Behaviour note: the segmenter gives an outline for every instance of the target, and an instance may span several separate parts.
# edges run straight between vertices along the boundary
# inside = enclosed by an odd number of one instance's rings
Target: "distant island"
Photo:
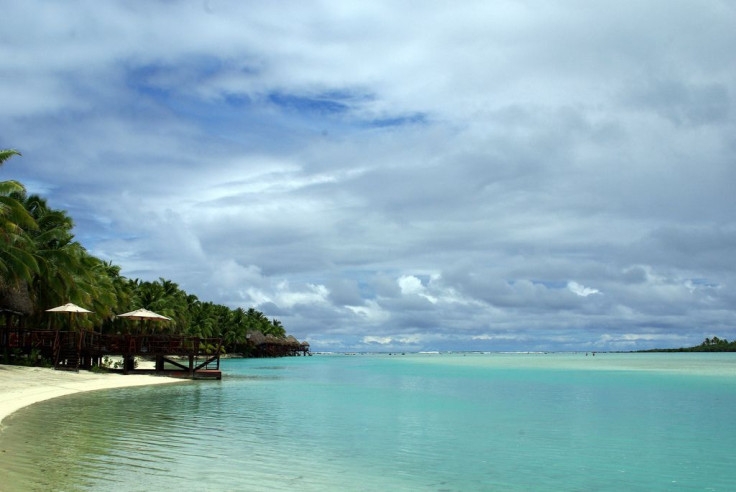
[[[699,345],[693,347],[689,347],[665,349],[657,349],[641,350],[636,352],[736,352],[736,341],[729,342],[728,340],[719,338],[715,336],[712,338],[707,338]]]

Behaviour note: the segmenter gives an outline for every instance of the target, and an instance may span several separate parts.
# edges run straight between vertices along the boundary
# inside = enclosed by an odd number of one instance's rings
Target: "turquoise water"
[[[223,361],[224,381],[113,390],[64,397],[25,409],[10,418],[0,440],[0,473],[8,475],[13,490],[362,490],[507,491],[736,490],[736,422],[736,354],[530,354],[370,355]]]

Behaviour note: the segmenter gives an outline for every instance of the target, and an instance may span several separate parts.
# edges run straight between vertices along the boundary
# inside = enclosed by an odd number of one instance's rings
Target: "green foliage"
[[[0,182],[0,279],[7,285],[16,286],[23,282],[28,282],[39,269],[31,252],[33,244],[27,234],[37,229],[37,224],[25,207],[17,198],[18,194],[25,193],[25,189],[22,184],[12,180]],[[13,155],[20,155],[16,150],[0,150],[0,166]]]
[[[32,349],[29,355],[28,356],[29,364],[32,365],[39,365],[39,362],[41,362],[41,351],[38,349]]]
[[[16,155],[20,156],[21,154],[17,151],[13,149],[4,149],[0,150],[0,165],[2,165],[5,161],[11,157],[11,156]]]
[[[30,353],[26,355],[20,348],[14,348],[11,356],[15,365],[30,366],[30,367],[35,366],[46,367],[50,366],[50,362],[41,356],[41,353],[39,349],[32,349]]]
[[[116,319],[114,315],[140,308],[146,308],[171,318],[171,323],[145,322],[142,329],[158,332],[196,336],[202,338],[222,338],[226,352],[245,347],[247,333],[256,331],[282,338],[287,333],[278,319],[269,320],[264,314],[254,309],[231,308],[203,301],[179,288],[176,283],[163,278],[153,281],[130,280],[120,275],[120,267],[91,256],[82,245],[74,240],[73,221],[66,211],[51,208],[45,199],[37,195],[28,195],[23,185],[15,181],[2,181],[0,185],[0,288],[24,286],[34,307],[28,323],[34,326],[52,325],[64,329],[101,327],[102,332],[124,332],[142,328],[128,320]],[[45,309],[72,301],[91,310],[92,314],[72,318],[61,316],[50,317]],[[21,156],[15,149],[0,150],[0,165],[13,156]]]
[[[729,342],[727,339],[721,339],[716,336],[712,338],[707,338],[699,345],[692,347],[687,347],[671,349],[655,349],[643,351],[644,352],[736,352],[736,341]]]
[[[736,341],[730,342],[725,339],[719,339],[716,335],[712,338],[707,338],[698,346],[690,348],[689,351],[706,352],[732,352],[736,351]]]

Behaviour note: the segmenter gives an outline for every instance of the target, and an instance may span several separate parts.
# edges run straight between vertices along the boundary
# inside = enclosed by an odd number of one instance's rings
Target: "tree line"
[[[720,339],[719,337],[715,336],[711,338],[707,338],[699,345],[691,347],[676,348],[670,349],[654,349],[642,351],[643,352],[736,352],[736,341],[729,342],[727,339]]]
[[[74,237],[72,231],[74,224],[67,212],[50,207],[45,199],[35,194],[28,194],[24,186],[16,180],[0,181],[0,293],[5,298],[13,298],[16,304],[25,305],[26,325],[43,328],[53,323],[68,324],[70,319],[62,316],[49,316],[45,309],[71,302],[91,310],[92,314],[74,317],[75,327],[113,332],[129,329],[130,322],[114,318],[114,314],[119,314],[139,308],[145,308],[166,316],[174,321],[156,325],[156,331],[203,337],[222,337],[227,351],[236,351],[244,345],[248,333],[259,331],[265,335],[284,337],[286,333],[280,321],[268,318],[261,312],[254,309],[232,308],[201,300],[183,290],[174,282],[161,278],[155,281],[143,281],[122,276],[120,267],[91,255]],[[0,166],[11,157],[20,155],[16,150],[0,150]]]

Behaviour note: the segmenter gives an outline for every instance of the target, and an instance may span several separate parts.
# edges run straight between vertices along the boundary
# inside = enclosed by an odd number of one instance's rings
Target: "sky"
[[[404,1],[94,1],[0,0],[4,21],[0,37],[0,147],[21,151],[0,169],[0,180],[17,179],[75,219],[74,235],[91,254],[120,266],[126,278],[168,279],[202,300],[262,311],[316,351],[553,350],[629,350],[696,345],[709,336],[736,338],[736,3],[724,0]]]

